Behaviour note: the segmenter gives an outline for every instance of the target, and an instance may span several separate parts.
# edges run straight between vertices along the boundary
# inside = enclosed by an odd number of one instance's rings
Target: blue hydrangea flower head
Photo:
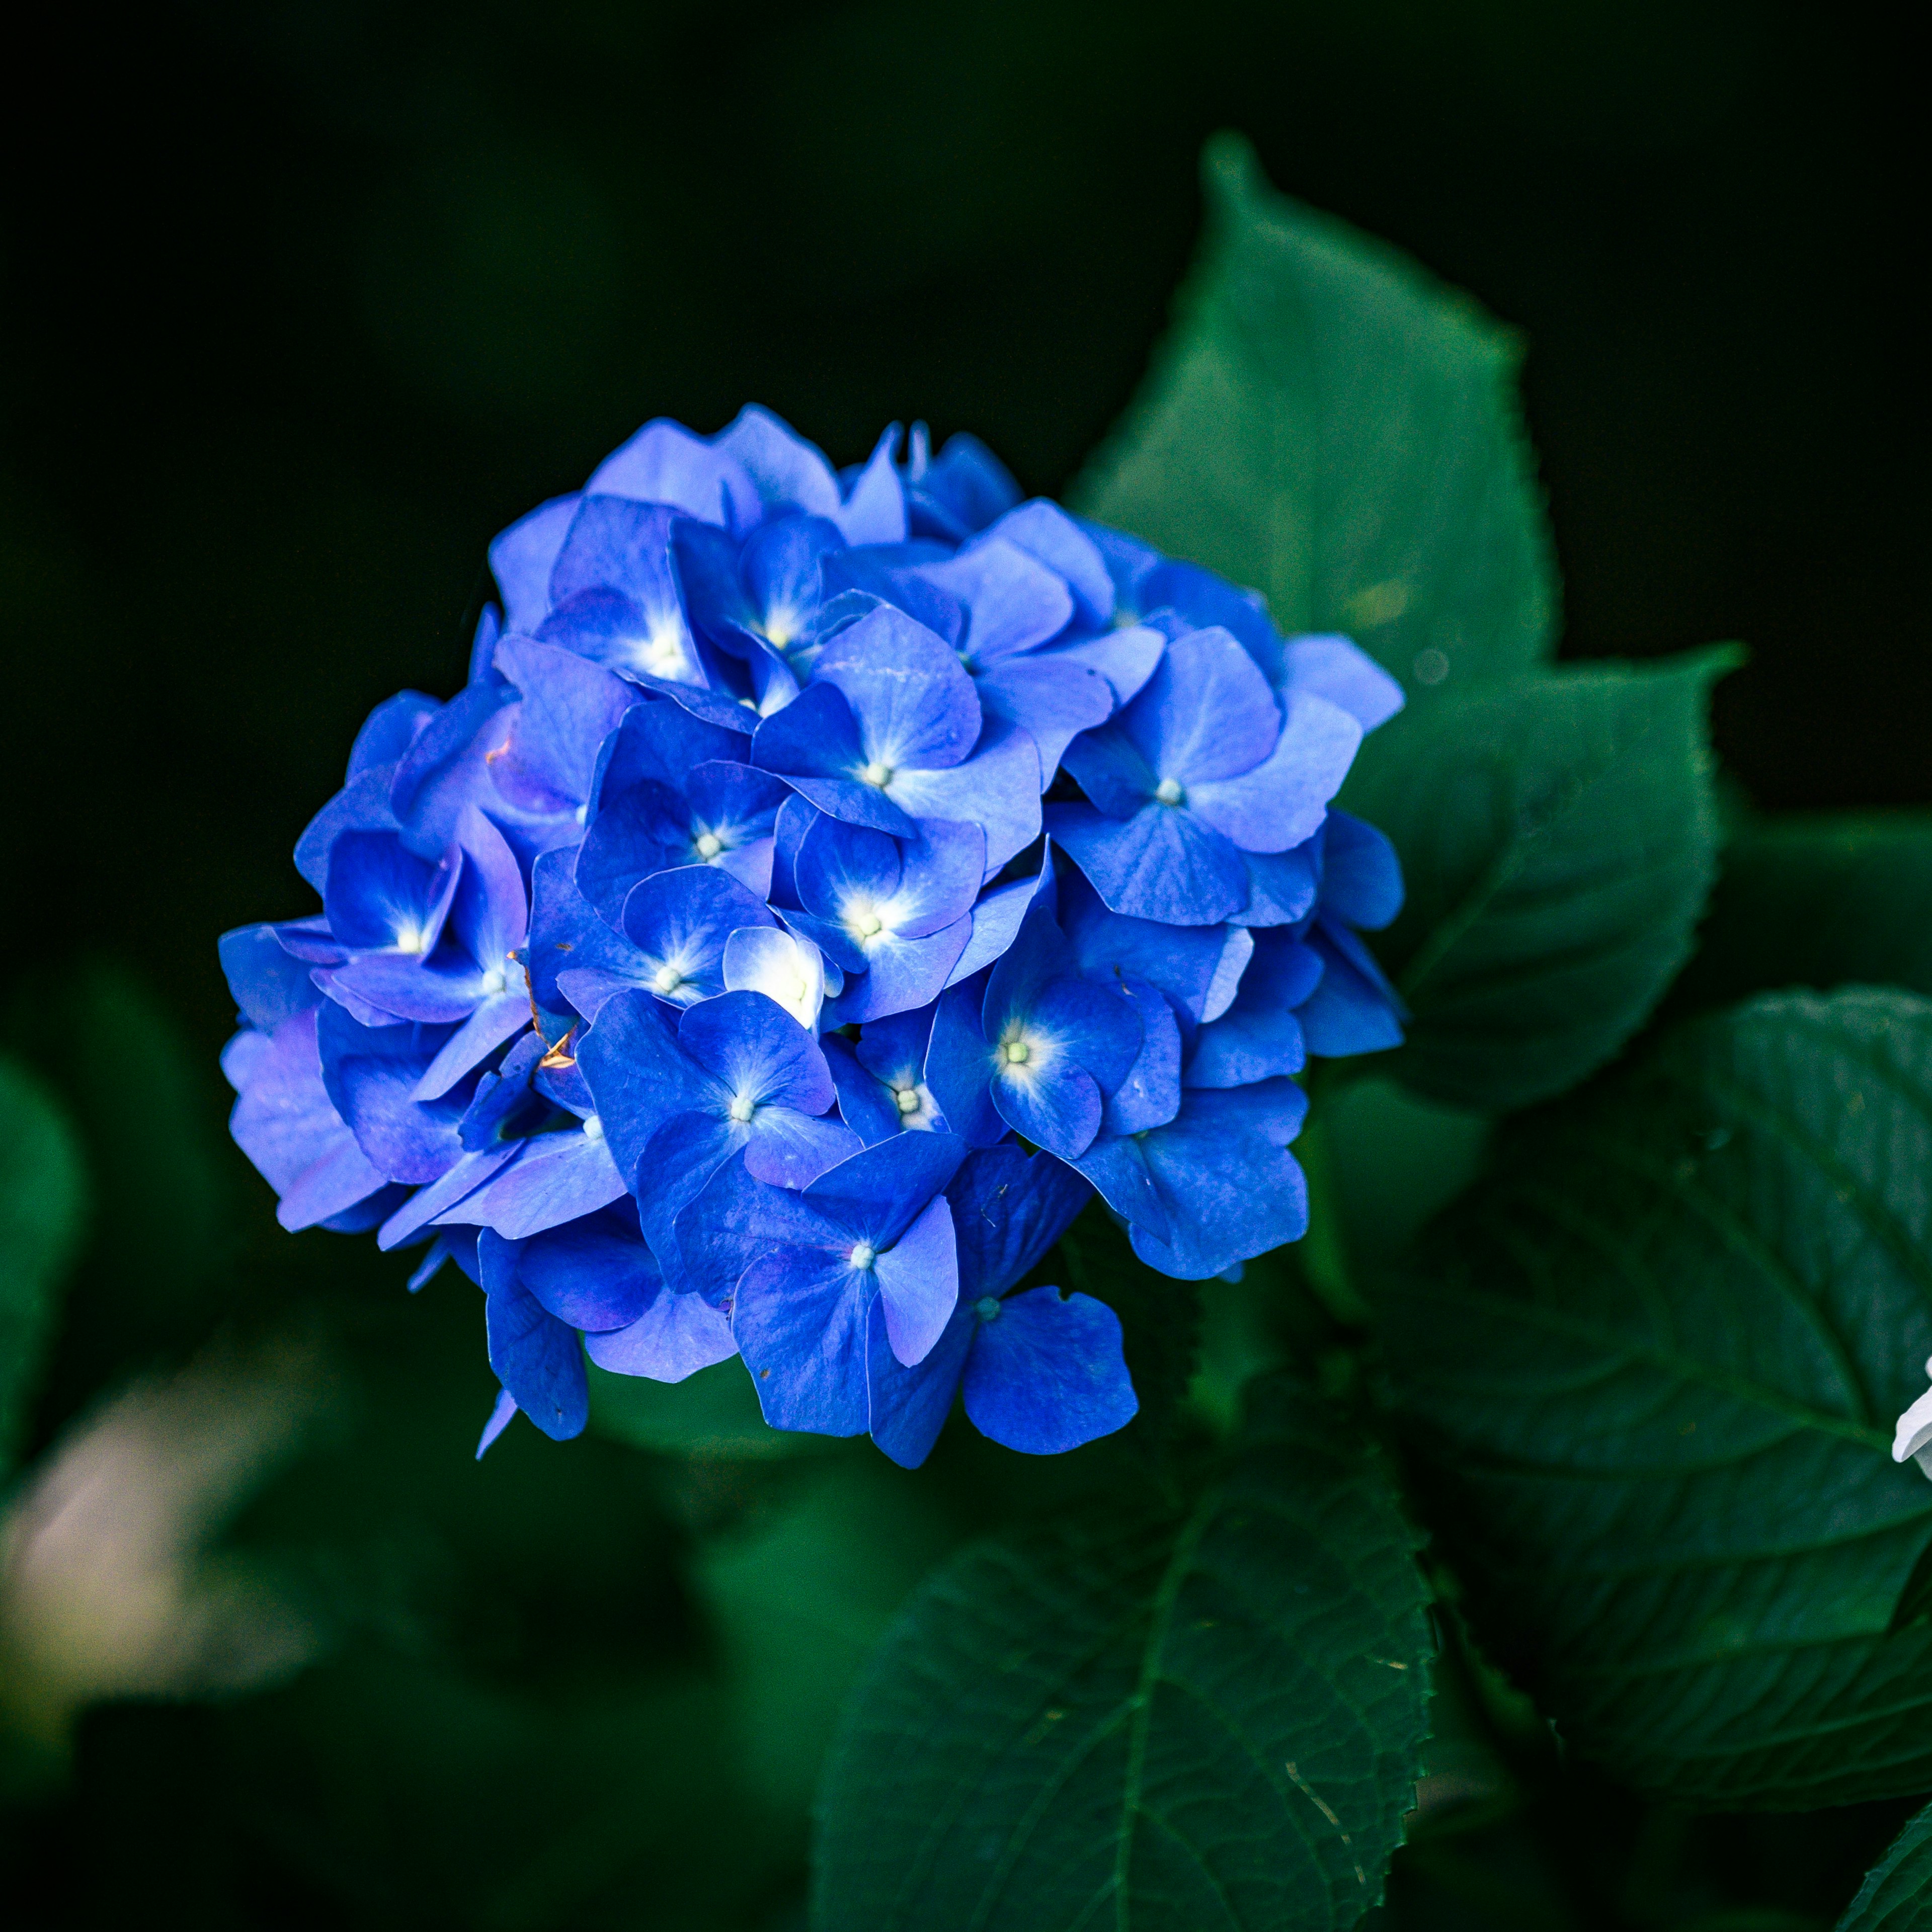
[[[1401,872],[1386,839],[1332,804],[1361,739],[1400,705],[1395,684],[1345,638],[1281,636],[1254,593],[1023,493],[983,444],[892,429],[848,472],[770,413],[753,406],[714,436],[657,421],[490,545],[497,595],[477,628],[465,687],[446,701],[407,692],[376,707],[352,746],[344,784],[297,843],[309,911],[224,934],[219,949],[242,1024],[225,1054],[236,1139],[276,1192],[284,1226],[362,1232],[421,1252],[412,1289],[450,1261],[483,1292],[488,1356],[502,1388],[483,1448],[519,1412],[558,1438],[586,1426],[590,1368],[673,1382],[737,1356],[775,1427],[864,1434],[908,1466],[926,1458],[956,1400],[982,1433],[1019,1452],[1053,1454],[1124,1426],[1137,1407],[1113,1310],[1038,1280],[1044,1257],[1083,1208],[1117,1216],[1150,1267],[1199,1280],[1300,1234],[1306,1196],[1293,1154],[1309,1059],[1399,1043],[1402,1009],[1364,940],[1400,909]]]

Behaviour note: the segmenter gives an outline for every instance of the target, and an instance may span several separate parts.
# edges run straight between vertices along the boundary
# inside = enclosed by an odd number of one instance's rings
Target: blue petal
[[[221,935],[218,944],[219,958],[233,999],[248,1024],[266,1032],[272,1030],[283,1019],[315,1005],[322,996],[310,979],[308,963],[294,957],[282,943],[273,925],[262,924],[232,930]]]
[[[880,789],[854,776],[868,763],[856,722],[843,694],[829,683],[809,686],[794,703],[762,721],[754,739],[752,755],[754,764],[779,776],[819,810],[844,821],[901,836],[910,836],[914,830],[910,818]]]
[[[958,648],[974,669],[986,669],[1015,654],[1032,650],[1060,634],[1074,616],[1074,599],[1064,580],[1017,545],[991,534],[948,560],[922,567],[920,574],[960,601],[968,610],[968,628]]]
[[[326,1092],[365,1155],[391,1180],[423,1185],[447,1172],[464,1151],[458,1129],[465,1109],[461,1100],[422,1106],[415,1099],[416,1086],[443,1040],[442,1030],[404,1024],[374,1030],[361,1026],[338,1007],[329,1005],[317,1014],[317,1042]]]
[[[847,500],[838,508],[829,513],[850,542],[855,544],[894,544],[904,541],[908,532],[904,494],[892,459],[900,437],[896,424],[884,431],[866,465],[854,483]]]
[[[1164,1124],[1173,1118],[1180,1105],[1182,1041],[1176,1014],[1164,994],[1146,981],[1122,979],[1120,992],[1134,1001],[1142,1023],[1142,1042],[1139,1052],[1125,1076],[1106,1094],[1101,1129],[1109,1134],[1132,1134]]]
[[[1134,743],[1158,778],[1177,780],[1190,790],[1201,783],[1230,778],[1256,766],[1275,748],[1282,718],[1265,677],[1234,637],[1219,626],[1192,632],[1172,640],[1149,683],[1122,712],[1115,727]]]
[[[755,1178],[773,1185],[792,1189],[802,1188],[866,1145],[866,1141],[843,1120],[832,1116],[812,1117],[784,1106],[761,1106],[750,1122],[744,1148],[746,1170]]]
[[[518,1159],[439,1217],[442,1221],[490,1228],[506,1240],[519,1240],[596,1211],[624,1195],[627,1184],[602,1134],[585,1129],[572,1128],[537,1135],[524,1144]]]
[[[419,732],[440,708],[438,701],[418,692],[405,690],[375,707],[359,730],[351,749],[346,782],[352,782],[365,771],[386,766],[392,768],[406,754]]]
[[[512,634],[497,644],[495,663],[522,694],[512,713],[507,745],[493,756],[490,770],[496,788],[506,799],[530,810],[574,810],[590,799],[599,747],[638,699],[636,688],[569,650]]]
[[[982,731],[982,712],[970,680],[952,648],[926,627],[890,606],[881,606],[840,634],[823,649],[814,669],[814,682],[830,683],[845,697],[856,720],[864,763],[877,763],[895,770],[926,770],[956,766],[973,752]]]
[[[1223,1016],[1199,1030],[1184,1077],[1188,1088],[1227,1088],[1300,1072],[1306,1060],[1303,1028],[1294,1010],[1310,996],[1324,974],[1322,956],[1282,927],[1260,933],[1235,998]]]
[[[1104,559],[1090,537],[1057,504],[1038,497],[1005,513],[985,532],[979,543],[1002,540],[1016,545],[1052,569],[1066,582],[1072,595],[1082,623],[1096,628],[1112,622],[1116,602],[1115,590]]]
[[[993,1058],[981,1024],[985,986],[976,980],[967,980],[948,988],[939,999],[926,1063],[926,1081],[944,1112],[950,1130],[974,1147],[990,1147],[1006,1138],[1006,1124],[993,1105],[990,1090]]]
[[[1117,705],[1124,706],[1134,699],[1151,678],[1166,648],[1165,635],[1148,627],[1136,626],[1102,633],[1100,636],[1062,641],[1036,655],[1042,662],[1077,664],[1096,670],[1106,679],[1113,690]]]
[[[662,1273],[639,1233],[634,1212],[628,1201],[597,1214],[536,1235],[522,1245],[518,1267],[521,1282],[548,1311],[579,1330],[597,1332],[622,1330],[637,1321],[662,1291]]]
[[[757,405],[748,405],[728,428],[714,439],[714,446],[742,466],[768,510],[794,508],[822,517],[830,515],[839,507],[841,499],[836,474],[823,453],[770,412]]]
[[[1293,1081],[1277,1078],[1227,1090],[1191,1089],[1174,1122],[1137,1136],[1100,1143],[1078,1163],[1116,1210],[1136,1223],[1131,1236],[1136,1252],[1150,1265],[1179,1278],[1199,1280],[1301,1236],[1307,1220],[1306,1186],[1300,1168],[1286,1150],[1306,1112],[1306,1097]],[[1143,1190],[1158,1203],[1159,1214],[1148,1213]],[[1162,1217],[1167,1222],[1164,1238],[1150,1231]]]
[[[1404,896],[1400,862],[1390,842],[1378,829],[1346,812],[1331,809],[1325,822],[1322,843],[1321,893],[1323,910],[1354,927],[1377,931],[1388,926],[1400,912]]]
[[[870,1272],[855,1272],[840,1258],[816,1250],[794,1250],[768,1256],[748,1265],[737,1283],[731,1317],[734,1337],[753,1378],[765,1419],[773,1426],[841,1436],[861,1434],[867,1424],[866,1358],[867,1318],[875,1287]]]
[[[1246,852],[1240,854],[1248,876],[1250,895],[1246,906],[1229,916],[1240,926],[1258,928],[1296,923],[1305,917],[1314,904],[1318,891],[1318,873],[1315,844],[1311,840],[1282,854]]]
[[[352,950],[382,950],[400,947],[413,954],[427,954],[437,942],[457,884],[458,865],[454,854],[434,866],[409,850],[394,832],[351,830],[342,833],[332,846],[324,909],[331,932],[342,944]]]
[[[839,1115],[856,1133],[864,1144],[874,1145],[902,1132],[902,1118],[892,1088],[859,1064],[849,1042],[836,1034],[826,1035],[820,1042],[838,1092]]]
[[[1091,1196],[1090,1185],[1073,1168],[1044,1154],[1027,1155],[1011,1142],[969,1154],[946,1188],[952,1206],[958,1259],[959,1293],[963,1303],[1003,1294],[1032,1268],[1058,1239]]]
[[[499,1438],[518,1412],[518,1404],[508,1390],[501,1388],[481,1433],[474,1457],[478,1461]]]
[[[531,922],[526,956],[530,991],[539,1008],[554,1013],[562,1010],[568,998],[557,983],[561,972],[594,969],[612,974],[635,970],[637,948],[602,916],[579,889],[573,874],[580,856],[561,849],[542,854],[532,868]],[[615,916],[621,918],[621,898]]]
[[[250,1031],[238,1034],[224,1052],[223,1068],[239,1095],[229,1123],[234,1139],[280,1198],[278,1220],[291,1231],[322,1222],[357,1204],[384,1186],[386,1179],[362,1151],[350,1128],[342,1121],[327,1095],[319,1052],[315,1009],[288,1017],[270,1035]]]
[[[770,998],[758,992],[728,992],[686,1010],[679,1023],[678,1037],[685,1052],[713,1076],[722,1100],[740,1096],[757,1107],[779,1105],[812,1116],[824,1113],[832,1104],[836,1090],[817,1039]]]
[[[1252,944],[1245,933],[1221,926],[1179,927],[1111,911],[1080,874],[1066,868],[1059,889],[1059,920],[1079,970],[1090,975],[1144,980],[1158,988],[1192,1022],[1213,1017],[1227,1005]]]
[[[1114,710],[1114,690],[1099,670],[1054,652],[1008,658],[976,676],[974,682],[986,716],[1024,728],[1034,740],[1039,755],[1042,790],[1050,785],[1071,742],[1107,720]]]
[[[1348,929],[1321,919],[1309,934],[1309,945],[1322,959],[1324,969],[1320,982],[1299,1011],[1299,1020],[1310,1052],[1327,1057],[1387,1050],[1402,1043],[1401,1001],[1366,948]]]
[[[521,1152],[522,1142],[466,1151],[441,1178],[419,1190],[394,1210],[378,1232],[378,1246],[385,1252],[407,1244],[447,1210],[479,1188]]]
[[[549,610],[548,592],[551,568],[576,512],[579,498],[574,494],[550,500],[499,533],[489,546],[489,561],[502,600],[504,628],[527,633],[533,631]]]
[[[1308,691],[1322,697],[1354,716],[1365,733],[1376,728],[1402,709],[1405,700],[1400,685],[1346,638],[1336,635],[1300,635],[1287,641],[1285,655],[1285,680],[1294,689]]]
[[[1021,491],[1005,467],[984,443],[969,434],[959,433],[950,438],[937,458],[908,476],[922,508],[939,521],[938,532],[954,540],[983,529],[1019,501]]]
[[[617,994],[602,1006],[596,1022],[578,1042],[577,1062],[592,1091],[616,1166],[627,1178],[634,1175],[650,1140],[667,1120],[707,1100],[716,1090],[710,1078],[692,1062],[678,1041],[676,1019],[662,1004],[646,992],[634,990]]]
[[[972,756],[964,763],[942,768],[899,768],[886,789],[888,800],[916,818],[977,824],[985,833],[988,878],[1030,845],[1042,830],[1040,755],[1030,734],[1003,719],[989,717]]]
[[[1057,1287],[1041,1287],[1003,1301],[980,1325],[965,1365],[963,1387],[968,1416],[982,1434],[1010,1448],[1035,1455],[1063,1453],[1123,1427],[1138,1411],[1138,1402],[1122,1354],[1121,1325],[1112,1310],[1089,1296],[1075,1293],[1063,1300]]]
[[[972,931],[970,914],[939,932],[914,940],[884,934],[864,949],[865,971],[848,976],[842,994],[828,1011],[828,1024],[868,1022],[922,1008],[933,1001],[952,979]]]
[[[892,1141],[859,1151],[812,1182],[801,1197],[808,1207],[856,1241],[862,1240],[879,1252],[894,1246],[934,1196],[946,1186],[969,1150],[964,1142],[950,1133],[902,1134]]]
[[[1111,910],[1162,923],[1182,926],[1219,925],[1240,911],[1248,899],[1248,879],[1240,852],[1230,842],[1185,811],[1153,802],[1124,822],[1104,816],[1089,806],[1072,804],[1049,807],[1046,829],[1071,856]]]
[[[896,1359],[909,1366],[924,1359],[942,1334],[958,1303],[958,1268],[953,1220],[946,1198],[938,1194],[892,1245],[878,1254],[874,1266],[890,1345]]]
[[[701,440],[676,422],[661,418],[646,424],[599,465],[586,484],[586,493],[603,493],[673,506],[702,521],[746,528],[758,520],[762,506],[757,489],[743,467],[728,451]]]
[[[376,767],[358,774],[312,818],[298,839],[294,855],[297,870],[319,894],[326,892],[330,854],[337,839],[346,832],[398,832],[400,824],[391,802],[396,774],[389,767]]]
[[[1190,783],[1186,793],[1188,808],[1247,851],[1282,852],[1299,845],[1315,832],[1347,772],[1360,741],[1360,727],[1351,715],[1317,695],[1292,692],[1287,700],[1287,718],[1273,752],[1262,764],[1234,778]]]
[[[658,988],[663,997],[682,1006],[724,992],[722,962],[725,943],[734,931],[777,923],[767,908],[735,879],[718,868],[699,866],[676,868],[648,877],[632,890],[625,903],[622,926],[653,974],[662,970],[676,976]]]
[[[740,1278],[752,1262],[766,1255],[811,1252],[820,1257],[848,1253],[854,1238],[832,1225],[801,1195],[759,1182],[747,1173],[741,1160],[732,1158],[716,1170],[676,1218],[676,1240],[679,1260],[689,1282],[716,1306],[728,1304]]]
[[[700,1369],[730,1358],[737,1350],[728,1320],[699,1296],[661,1288],[640,1316],[626,1328],[586,1336],[585,1346],[592,1361],[608,1371],[668,1382],[680,1382]]]
[[[516,1245],[485,1232],[478,1244],[486,1297],[486,1322],[490,1366],[518,1407],[551,1440],[568,1440],[582,1432],[588,1418],[588,1387],[580,1342],[575,1330],[545,1310],[518,1280]]]
[[[958,1306],[938,1342],[919,1364],[908,1368],[892,1353],[883,1307],[875,1300],[869,1314],[867,1341],[868,1428],[878,1448],[904,1468],[917,1468],[927,1457],[949,1414],[979,1320],[968,1302]]]

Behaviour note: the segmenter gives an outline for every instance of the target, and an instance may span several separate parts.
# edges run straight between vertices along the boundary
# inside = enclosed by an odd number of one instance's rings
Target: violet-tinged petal
[[[532,632],[549,610],[550,572],[575,514],[579,497],[574,494],[550,500],[508,527],[493,540],[489,548],[489,562],[502,599],[504,628],[512,631]]]
[[[587,1335],[584,1347],[592,1361],[606,1371],[674,1384],[737,1352],[729,1320],[695,1294],[677,1294],[662,1288],[640,1316],[626,1328]]]
[[[521,1240],[604,1207],[626,1192],[627,1184],[615,1164],[608,1143],[595,1117],[584,1126],[538,1135],[525,1142],[518,1160],[445,1212],[440,1220],[490,1228],[506,1240]]]
[[[958,1268],[952,1217],[946,1198],[938,1194],[892,1246],[880,1252],[873,1264],[889,1340],[895,1358],[909,1366],[925,1358],[943,1332],[958,1301]]]
[[[1036,742],[1043,790],[1050,785],[1070,743],[1082,734],[1104,723],[1114,710],[1116,694],[1106,677],[1096,669],[1051,652],[1006,658],[975,676],[975,686],[986,716],[1024,728]]]
[[[1288,640],[1284,653],[1286,682],[1294,689],[1309,691],[1324,698],[1355,716],[1364,733],[1376,728],[1401,710],[1406,700],[1400,685],[1345,636],[1310,634]]]
[[[597,1111],[617,1168],[626,1178],[632,1176],[651,1138],[665,1121],[698,1102],[708,1082],[678,1043],[676,1017],[650,994],[634,989],[619,994],[603,1005],[595,1022],[577,1044],[576,1060],[597,1103]]]
[[[482,1186],[520,1154],[525,1143],[515,1142],[466,1152],[442,1178],[421,1189],[394,1211],[378,1231],[378,1246],[386,1251],[407,1244],[444,1213]]]
[[[1234,777],[1258,765],[1274,750],[1281,728],[1281,714],[1273,692],[1252,659],[1228,631],[1219,626],[1190,633],[1172,640],[1149,682],[1121,714],[1115,727],[1136,745],[1159,779],[1173,780],[1187,788]]]
[[[350,752],[345,782],[350,782],[364,772],[384,766],[393,767],[406,754],[419,732],[440,708],[438,700],[416,691],[404,691],[380,704],[372,711],[357,734]]]
[[[846,501],[826,514],[853,544],[895,544],[904,541],[908,530],[904,496],[893,461],[901,433],[896,424],[884,432],[868,461],[854,482]]]
[[[232,995],[243,1019],[250,1026],[267,1033],[292,1015],[314,1006],[322,996],[310,978],[308,963],[291,955],[272,925],[262,924],[232,930],[220,936],[218,956]]]
[[[1318,889],[1318,866],[1312,840],[1280,854],[1245,852],[1240,854],[1250,883],[1247,903],[1229,918],[1240,926],[1261,928],[1294,924],[1305,918],[1315,904]]]
[[[530,1024],[530,997],[526,988],[519,986],[484,1000],[444,1045],[423,1072],[413,1094],[417,1101],[430,1102],[440,1099],[501,1045]]]
[[[496,666],[520,693],[506,745],[490,757],[492,773],[497,790],[514,803],[536,810],[582,807],[590,797],[598,748],[638,698],[636,688],[570,650],[512,634],[499,641],[495,656]]]
[[[1014,655],[1035,649],[1060,634],[1074,616],[1074,598],[1065,580],[1024,550],[996,535],[988,535],[950,560],[922,567],[920,574],[964,604],[968,613],[968,627],[959,648],[970,669],[984,670]]]
[[[379,766],[361,772],[334,796],[309,823],[298,839],[293,856],[298,871],[319,894],[326,892],[328,881],[329,855],[337,839],[346,832],[398,832],[400,824],[390,801],[396,775],[391,766]]]
[[[704,522],[747,527],[757,520],[761,507],[757,488],[743,467],[728,450],[701,440],[676,422],[660,418],[646,424],[599,465],[586,484],[586,494],[602,493],[672,506]]]

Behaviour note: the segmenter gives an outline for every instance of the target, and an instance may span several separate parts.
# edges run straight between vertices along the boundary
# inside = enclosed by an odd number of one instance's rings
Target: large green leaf
[[[27,1426],[28,1408],[55,1321],[62,1280],[78,1244],[85,1205],[86,1178],[77,1138],[64,1118],[36,1080],[13,1060],[0,1057],[0,1478],[8,1473]]]
[[[1685,958],[1715,868],[1717,835],[1705,725],[1708,686],[1733,659],[1711,650],[1653,666],[1591,665],[1467,692],[1410,722],[1396,755],[1365,761],[1344,798],[1391,836],[1402,857],[1408,890],[1404,911],[1376,947],[1413,1010],[1408,1043],[1388,1069],[1431,1098],[1471,1108],[1505,1109],[1558,1094],[1606,1060],[1643,1020]]]
[[[1670,1010],[1689,1011],[1719,1005],[1754,992],[1798,984],[1822,988],[1852,983],[1897,985],[1932,994],[1932,812],[1773,814],[1748,824],[1728,845],[1695,956],[1670,996]]]
[[[876,1655],[841,1730],[821,1796],[814,1922],[830,1932],[985,1928],[1036,1932],[1105,1924],[1148,1932],[1350,1927],[1377,1898],[1418,1772],[1431,1648],[1412,1542],[1378,1458],[1342,1421],[1278,1378],[1257,1384],[1241,1450],[1191,1508],[1130,1518],[1110,1514],[968,1553],[923,1586]]]
[[[1396,251],[1270,190],[1247,142],[1225,134],[1209,142],[1203,162],[1208,228],[1200,258],[1178,300],[1175,322],[1140,394],[1074,488],[1081,510],[1262,592],[1285,632],[1347,632],[1402,680],[1412,697],[1435,701],[1472,683],[1526,670],[1549,656],[1557,597],[1549,539],[1516,400],[1515,338]]]
[[[1877,1866],[1874,1868],[1840,1924],[1837,1932],[1932,1932],[1932,1806],[1909,1820]]]
[[[1888,1455],[1894,1418],[1924,1389],[1932,1305],[1932,1003],[1902,993],[1773,995],[1670,1034],[1619,1076],[1511,1130],[1490,1177],[1425,1237],[1418,1257],[1380,1291],[1386,1357],[1426,1484],[1485,1628],[1577,1746],[1643,1790],[1725,1808],[1809,1807],[1918,1790],[1932,1783],[1932,1621],[1900,1604],[1932,1540],[1932,1483]]]

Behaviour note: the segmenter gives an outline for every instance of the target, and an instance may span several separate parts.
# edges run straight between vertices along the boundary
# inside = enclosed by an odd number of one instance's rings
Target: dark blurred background
[[[982,434],[1034,490],[1060,486],[1133,388],[1196,236],[1198,145],[1217,126],[1246,129],[1279,185],[1408,249],[1527,334],[1528,401],[1566,578],[1570,652],[1644,653],[1735,636],[1754,654],[1720,700],[1722,752],[1766,802],[1894,802],[1932,797],[1921,540],[1926,503],[1913,290],[1922,209],[1909,168],[1918,90],[1894,10],[1732,0],[1363,0],[1348,7],[1033,1],[950,7],[252,2],[44,16],[45,51],[15,68],[4,247],[6,382],[0,512],[11,713],[4,769],[13,915],[34,952],[99,944],[134,952],[213,1045],[227,1017],[209,942],[220,927],[304,906],[286,854],[372,703],[405,684],[444,694],[461,678],[464,623],[490,534],[656,413],[712,430],[756,398],[851,461],[894,416]]]
[[[278,1234],[263,1190],[222,1142],[216,1052],[232,1020],[212,943],[224,926],[308,909],[288,855],[373,703],[405,685],[443,694],[460,682],[488,538],[655,414],[712,430],[757,398],[850,462],[893,417],[981,434],[1033,490],[1059,489],[1132,391],[1196,236],[1200,142],[1224,125],[1249,133],[1278,185],[1396,243],[1526,333],[1528,400],[1565,575],[1568,654],[1646,654],[1737,637],[1754,655],[1718,699],[1722,756],[1761,803],[1799,806],[1932,801],[1924,565],[1914,124],[1922,92],[1894,9],[1721,0],[1359,0],[1348,7],[1028,0],[939,8],[256,2],[48,13],[10,62],[0,329],[0,588],[10,702],[0,772],[8,866],[0,1042],[34,1064],[80,1124],[100,1211],[40,1406],[34,1448],[154,1366],[242,1360],[247,1387],[334,1417],[244,1524],[327,1660],[262,1700],[96,1713],[74,1766],[0,1834],[31,1850],[6,1892],[34,1923],[609,1924],[795,1924],[805,1792],[831,1696],[928,1552],[848,1560],[838,1526],[894,1521],[908,1493],[877,1459],[792,1482],[790,1507],[726,1546],[704,1539],[743,1504],[742,1484],[590,1439],[560,1450],[520,1430],[477,1472],[466,1459],[492,1391],[473,1302],[448,1282],[412,1304],[368,1244]],[[1774,1821],[1697,1842],[1756,1900],[1827,1912],[1890,1824],[1799,1844]],[[769,1708],[757,1659],[783,1653],[808,1704],[793,1759],[730,1758],[719,1654]],[[1574,1828],[1606,1876],[1575,1881],[1580,1925],[1678,1828],[1584,1793]],[[972,1526],[986,1468],[949,1448],[933,1478],[956,1534]],[[193,1402],[178,1393],[141,1425],[193,1432]],[[770,1601],[838,1660],[820,1672]]]

